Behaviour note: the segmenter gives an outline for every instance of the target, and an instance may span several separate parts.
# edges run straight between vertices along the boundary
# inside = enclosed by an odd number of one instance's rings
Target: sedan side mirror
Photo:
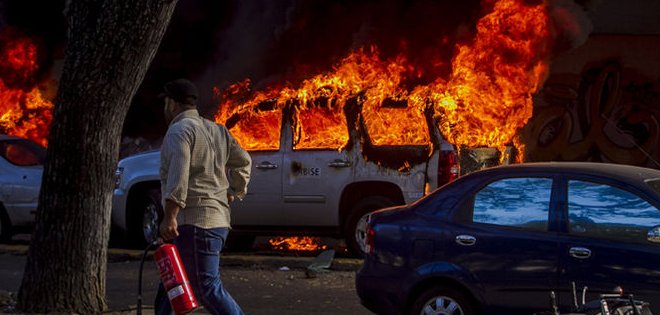
[[[660,243],[660,225],[656,226],[654,226],[654,227],[650,229],[647,235],[647,240],[652,243]]]

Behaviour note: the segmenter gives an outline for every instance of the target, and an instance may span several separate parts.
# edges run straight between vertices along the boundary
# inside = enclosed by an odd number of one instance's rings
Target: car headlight
[[[115,189],[118,189],[120,186],[124,170],[124,168],[122,167],[118,167],[115,172]]]

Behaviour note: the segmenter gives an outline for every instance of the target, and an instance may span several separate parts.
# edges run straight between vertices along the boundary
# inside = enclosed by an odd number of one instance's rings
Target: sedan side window
[[[568,184],[568,199],[569,233],[574,234],[600,238],[642,243],[646,243],[647,233],[653,226],[660,225],[660,210],[638,196],[629,192],[609,185],[576,180],[571,180]]]
[[[511,178],[493,182],[477,193],[475,197],[473,211],[473,222],[515,227],[532,230],[547,231],[552,187],[552,178]]]

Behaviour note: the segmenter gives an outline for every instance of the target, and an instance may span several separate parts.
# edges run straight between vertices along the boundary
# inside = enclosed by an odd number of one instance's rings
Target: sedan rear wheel
[[[419,296],[414,303],[410,311],[410,315],[470,315],[474,314],[473,309],[470,304],[469,300],[461,291],[448,287],[441,286],[428,289]]]

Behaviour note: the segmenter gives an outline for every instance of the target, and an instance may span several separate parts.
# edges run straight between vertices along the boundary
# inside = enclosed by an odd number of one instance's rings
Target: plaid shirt
[[[197,110],[191,109],[178,114],[170,124],[161,146],[161,158],[160,173],[163,202],[170,199],[182,208],[177,217],[178,225],[190,224],[203,228],[230,227],[230,212],[227,196],[228,189],[232,189],[237,198],[242,199],[246,195],[251,169],[251,159],[248,153],[239,145],[226,128],[200,116]]]

